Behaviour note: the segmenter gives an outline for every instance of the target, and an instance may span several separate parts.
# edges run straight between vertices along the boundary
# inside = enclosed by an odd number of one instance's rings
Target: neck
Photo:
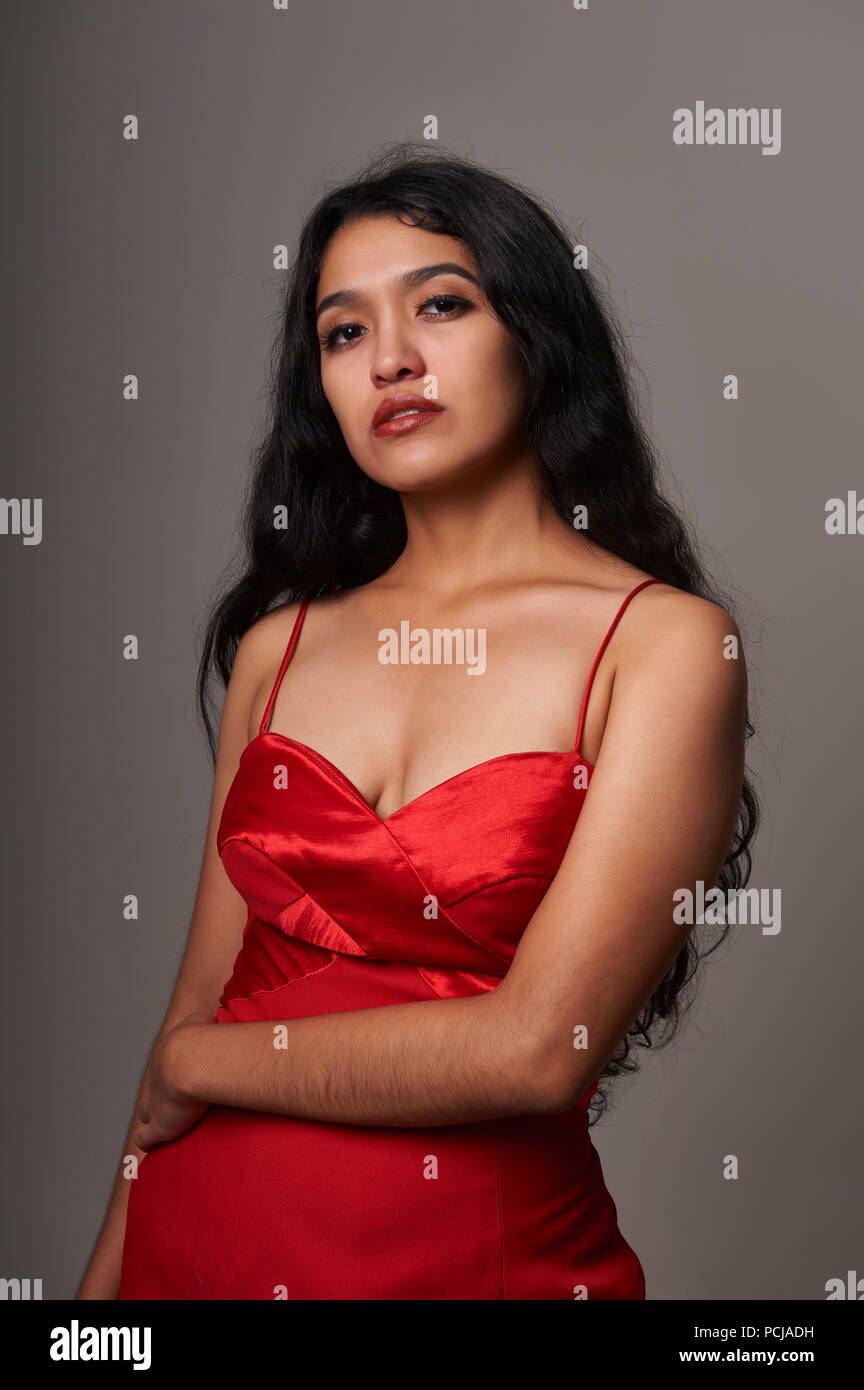
[[[461,594],[489,586],[496,589],[528,576],[548,572],[565,557],[570,561],[587,542],[561,518],[544,495],[536,461],[522,457],[509,465],[496,463],[495,468],[439,491],[400,493],[406,520],[407,542],[402,554],[387,573],[387,580],[406,588],[432,592],[442,596]]]

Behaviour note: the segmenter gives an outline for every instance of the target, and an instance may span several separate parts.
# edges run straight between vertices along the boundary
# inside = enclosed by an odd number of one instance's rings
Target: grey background
[[[0,1275],[43,1278],[45,1298],[71,1298],[100,1223],[144,1060],[168,999],[192,910],[210,796],[210,772],[193,698],[199,632],[222,567],[232,555],[249,445],[259,419],[278,283],[271,247],[294,243],[303,218],[328,181],[348,176],[383,143],[422,138],[423,117],[438,115],[440,142],[536,188],[603,259],[650,391],[652,428],[720,577],[741,599],[757,734],[747,756],[766,808],[751,884],[782,890],[781,934],[741,926],[707,966],[700,996],[675,1049],[647,1055],[594,1137],[624,1233],[645,1266],[649,1299],[824,1299],[826,1279],[864,1268],[860,1195],[860,1065],[853,1019],[860,1010],[861,576],[864,536],[826,536],[825,501],[864,486],[860,449],[860,71],[863,13],[852,0],[590,2],[587,13],[560,3],[363,1],[273,8],[269,0],[17,4],[4,6],[1,135],[4,169],[2,496],[43,498],[43,543],[0,535],[3,594],[3,912],[4,1204]],[[706,105],[782,108],[782,149],[674,146],[672,111]],[[121,377],[138,373],[142,399],[123,402]],[[141,920],[122,920],[125,893],[140,894]],[[722,400],[724,373],[739,374],[740,401]],[[140,660],[122,660],[121,638],[139,634]],[[120,138],[124,114],[140,117],[139,141]],[[738,1181],[721,1177],[725,1154],[740,1160]]]

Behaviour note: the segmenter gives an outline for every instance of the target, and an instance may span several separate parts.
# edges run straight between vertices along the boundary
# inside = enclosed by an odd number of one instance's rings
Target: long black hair
[[[473,254],[484,293],[518,348],[526,384],[526,439],[536,452],[545,493],[561,518],[572,524],[576,505],[587,506],[586,538],[668,585],[720,604],[735,618],[735,601],[710,580],[691,526],[659,491],[656,453],[639,416],[629,351],[609,295],[589,268],[574,267],[575,244],[555,214],[537,195],[461,156],[424,146],[397,143],[376,156],[359,175],[325,193],[304,222],[295,259],[286,275],[271,363],[268,423],[255,455],[243,517],[244,555],[240,574],[227,580],[207,622],[197,684],[198,704],[214,766],[218,740],[208,692],[213,669],[226,687],[242,635],[276,603],[355,589],[384,573],[399,556],[408,538],[399,494],[369,478],[354,462],[322,389],[314,303],[324,250],[337,229],[363,216],[389,214],[423,229],[461,239]],[[728,925],[708,949],[699,953],[691,932],[669,971],[597,1080],[639,1069],[631,1047],[664,1045],[671,1040],[694,992],[688,991],[700,959],[718,947]],[[745,776],[733,841],[716,884],[725,891],[746,885],[752,865],[750,851],[761,809],[751,781]],[[608,1092],[600,1083],[591,1103],[595,1121],[607,1107]],[[746,738],[755,733],[747,703]]]

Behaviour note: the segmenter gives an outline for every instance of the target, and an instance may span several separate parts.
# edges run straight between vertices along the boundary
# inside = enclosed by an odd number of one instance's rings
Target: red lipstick
[[[385,399],[379,404],[373,416],[371,430],[378,437],[388,437],[404,434],[430,422],[445,408],[436,401],[411,393],[400,393]],[[401,412],[413,412],[407,414]]]

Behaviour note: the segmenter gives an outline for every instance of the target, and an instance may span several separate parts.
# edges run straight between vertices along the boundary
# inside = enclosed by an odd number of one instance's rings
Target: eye
[[[451,294],[438,294],[420,303],[416,308],[424,308],[426,305],[436,303],[448,303],[457,306],[468,306],[469,302],[458,296]],[[453,312],[452,309],[435,315],[434,317],[450,317]]]
[[[336,326],[324,335],[319,335],[319,341],[322,347],[326,351],[333,351],[337,346],[337,336],[343,333],[361,328],[363,326],[356,323],[344,323]],[[358,341],[355,339],[348,339],[347,342]]]
[[[431,315],[432,320],[447,320],[460,313],[463,309],[472,307],[469,301],[460,296],[445,293],[432,296],[415,305],[416,310],[424,309],[431,305],[440,305],[451,306]],[[319,343],[324,351],[335,351],[359,341],[359,337],[346,338],[342,344],[338,342],[339,336],[354,330],[362,330],[364,325],[354,322],[349,322],[336,325],[325,334],[319,336]]]

